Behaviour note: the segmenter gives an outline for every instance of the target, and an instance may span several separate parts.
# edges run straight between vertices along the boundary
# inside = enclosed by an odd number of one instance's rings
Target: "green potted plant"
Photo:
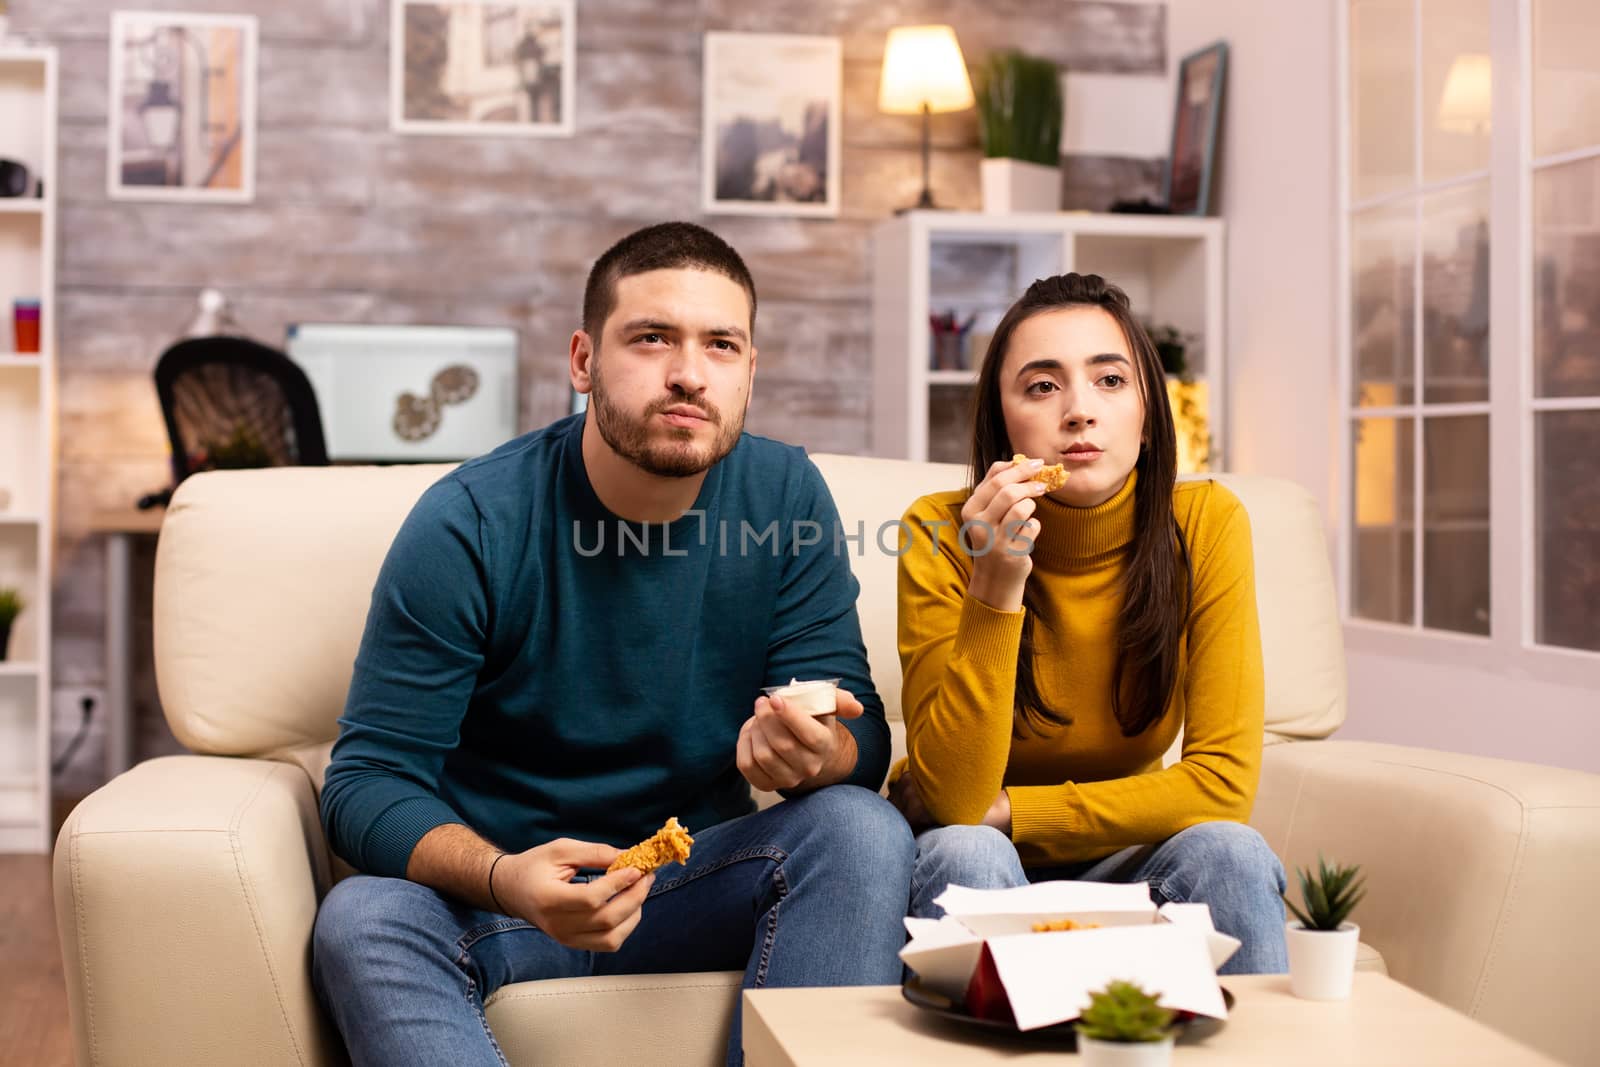
[[[1359,865],[1331,866],[1320,856],[1315,875],[1307,868],[1296,869],[1304,910],[1285,897],[1285,903],[1296,918],[1285,924],[1292,992],[1300,998],[1320,1000],[1345,1000],[1350,995],[1360,928],[1347,918],[1366,893]]]
[[[1058,211],[1061,201],[1060,142],[1063,108],[1059,67],[1054,62],[1013,51],[992,52],[977,70],[975,90],[984,158],[981,165],[983,203],[985,212]]]
[[[17,589],[9,587],[0,587],[0,662],[6,659],[12,625],[16,618],[28,606]]]
[[[1103,991],[1090,993],[1090,1005],[1076,1023],[1080,1056],[1086,1067],[1163,1067],[1170,1063],[1174,1040],[1172,1027],[1176,1014],[1159,1005],[1159,994],[1146,993],[1138,984],[1121,980],[1110,982]]]
[[[1171,324],[1159,325],[1147,323],[1145,327],[1159,358],[1166,375],[1188,381],[1189,375],[1186,353],[1188,339],[1182,330]]]

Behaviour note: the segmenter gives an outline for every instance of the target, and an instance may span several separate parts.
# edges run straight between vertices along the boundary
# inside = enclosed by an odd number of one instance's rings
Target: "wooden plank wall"
[[[588,265],[610,243],[638,226],[670,217],[703,221],[725,236],[748,260],[760,293],[761,375],[748,426],[820,451],[866,452],[870,411],[869,231],[920,189],[919,119],[877,113],[876,93],[885,33],[895,25],[940,21],[954,25],[969,63],[1003,46],[1050,56],[1075,71],[1148,75],[1165,71],[1166,2],[883,0],[580,0],[577,47],[577,134],[571,139],[401,137],[388,130],[389,15],[386,0],[12,0],[12,28],[62,50],[59,531],[54,642],[57,689],[103,685],[102,551],[84,529],[95,508],[124,507],[167,481],[167,446],[151,379],[155,359],[190,319],[199,287],[221,287],[249,331],[274,344],[292,320],[512,325],[522,332],[520,426],[533,429],[564,413],[567,399],[565,360]],[[260,21],[257,196],[252,205],[228,206],[112,202],[105,196],[109,13],[119,7],[256,14]],[[699,207],[702,33],[712,30],[811,33],[841,36],[844,56],[843,209],[837,221],[702,216]],[[976,116],[972,111],[933,119],[933,181],[942,205],[971,209],[979,206]],[[1159,195],[1159,161],[1077,157],[1066,160],[1064,206],[1100,208],[1119,196]],[[135,688],[143,714],[139,756],[163,745],[148,671]],[[94,740],[74,759],[61,788],[82,791],[98,783],[101,754]],[[75,724],[75,716],[57,723],[58,742]],[[148,661],[145,630],[135,658]]]

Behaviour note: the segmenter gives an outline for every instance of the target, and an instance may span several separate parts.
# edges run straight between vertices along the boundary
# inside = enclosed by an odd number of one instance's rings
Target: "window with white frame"
[[[1526,179],[1531,183],[1531,387],[1523,418],[1531,419],[1532,499],[1533,637],[1540,644],[1600,652],[1600,4],[1594,0],[1531,0],[1531,96]]]
[[[1349,11],[1350,106],[1349,289],[1351,487],[1350,610],[1353,617],[1422,628],[1486,635],[1490,629],[1489,399],[1489,0],[1351,0]]]
[[[1350,619],[1419,630],[1600,652],[1600,48],[1600,5],[1593,0],[1346,0],[1344,260],[1347,458],[1346,601]],[[1520,26],[1527,77],[1496,87],[1491,26]],[[1520,330],[1491,330],[1491,279],[1521,279],[1527,292]],[[1526,185],[1516,241],[1492,248],[1491,230],[1505,235],[1507,198],[1491,196],[1491,174]],[[1496,449],[1513,442],[1525,491],[1491,494],[1491,418]],[[1516,128],[1491,129],[1494,94],[1514,91],[1518,97]],[[1503,360],[1522,368],[1520,396],[1495,381]],[[1491,590],[1521,589],[1524,603],[1492,611]],[[1520,144],[1517,169],[1494,165],[1492,154]],[[1526,257],[1517,270],[1491,271],[1494,255]],[[1521,555],[1490,552],[1495,536],[1522,545]],[[1522,619],[1521,633],[1492,633],[1495,620]],[[1514,581],[1496,580],[1491,568],[1519,567]]]

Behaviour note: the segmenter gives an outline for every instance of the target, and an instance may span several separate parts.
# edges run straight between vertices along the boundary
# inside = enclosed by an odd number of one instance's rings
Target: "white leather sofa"
[[[155,607],[156,656],[162,703],[174,733],[195,754],[143,762],[84,800],[60,831],[53,883],[79,1064],[332,1064],[344,1060],[337,1036],[316,1003],[309,972],[310,933],[318,901],[347,869],[327,852],[316,800],[376,572],[394,531],[420,492],[449,468],[434,467],[286,469],[200,474],[176,493],[159,541]],[[1364,961],[1444,1003],[1571,1063],[1596,1062],[1600,1033],[1593,992],[1600,987],[1600,939],[1588,907],[1600,874],[1600,776],[1421,749],[1322,740],[1340,727],[1346,707],[1341,633],[1320,516],[1310,495],[1283,481],[1232,475],[1223,479],[1245,502],[1254,529],[1266,672],[1268,747],[1253,823],[1287,864],[1309,864],[1320,853],[1365,865],[1371,893],[1359,910]],[[737,996],[737,973],[530,982],[498,991],[486,1015],[513,1064],[636,1062],[643,1046],[654,1063],[719,1064]],[[818,455],[848,531],[865,523],[865,553],[851,558],[861,584],[860,610],[875,681],[893,720],[899,717],[900,672],[895,649],[895,560],[874,548],[874,533],[919,494],[961,484],[959,467]]]

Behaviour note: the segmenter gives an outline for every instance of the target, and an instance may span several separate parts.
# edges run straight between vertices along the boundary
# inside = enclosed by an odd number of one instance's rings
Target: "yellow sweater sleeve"
[[[1009,755],[1015,680],[1023,614],[996,611],[965,594],[971,577],[971,559],[958,545],[962,493],[945,493],[919,499],[904,515],[911,535],[898,567],[898,644],[903,672],[902,708],[907,732],[908,762],[929,813],[941,824],[978,824],[1000,791]]]
[[[1186,707],[1182,759],[1167,769],[1103,781],[1009,788],[1013,837],[1026,861],[1063,863],[1095,858],[1127,846],[1159,842],[1188,827],[1207,821],[1247,821],[1259,779],[1264,717],[1264,684],[1249,523],[1245,509],[1225,490],[1211,497],[1218,514],[1199,523],[1191,550],[1195,576],[1195,595],[1187,635],[1187,658],[1181,683]]]

